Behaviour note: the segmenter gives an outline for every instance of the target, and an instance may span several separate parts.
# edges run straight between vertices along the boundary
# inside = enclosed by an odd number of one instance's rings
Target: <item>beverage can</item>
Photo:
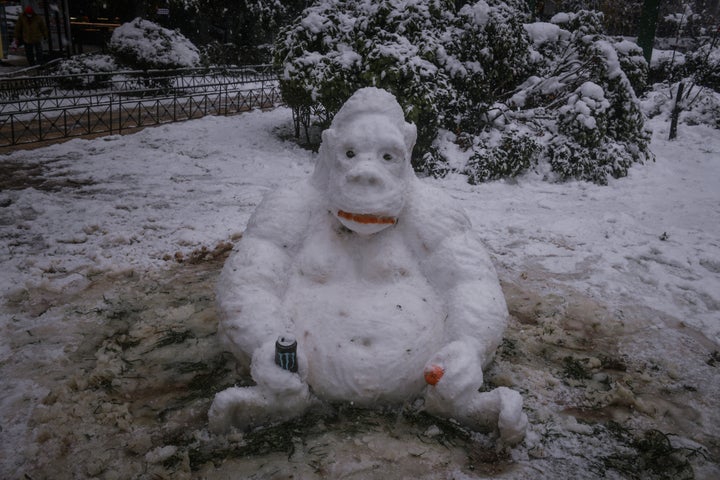
[[[291,372],[298,372],[297,355],[297,342],[294,336],[290,335],[282,335],[277,339],[275,347],[275,363],[282,368]]]

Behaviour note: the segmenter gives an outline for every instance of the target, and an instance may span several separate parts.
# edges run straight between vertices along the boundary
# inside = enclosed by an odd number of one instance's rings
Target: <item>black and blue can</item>
[[[277,339],[275,347],[275,363],[282,368],[291,372],[298,372],[297,353],[297,341],[292,335],[283,335]]]

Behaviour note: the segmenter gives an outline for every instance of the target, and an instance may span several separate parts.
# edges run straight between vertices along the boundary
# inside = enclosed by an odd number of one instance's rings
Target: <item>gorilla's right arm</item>
[[[281,309],[281,296],[285,290],[291,259],[306,233],[312,202],[315,196],[306,181],[289,187],[277,190],[266,196],[252,215],[242,238],[225,264],[216,290],[220,321],[219,333],[236,358],[249,360],[257,348],[288,331],[292,331],[291,326]]]

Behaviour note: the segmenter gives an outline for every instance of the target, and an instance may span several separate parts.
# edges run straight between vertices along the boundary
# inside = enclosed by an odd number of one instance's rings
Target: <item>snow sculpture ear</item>
[[[336,138],[336,133],[334,129],[330,128],[324,130],[321,135],[322,143],[323,144],[327,145],[332,147],[334,145]]]
[[[333,149],[337,139],[337,134],[336,130],[332,128],[328,128],[321,133],[321,144],[319,148],[317,163],[312,177],[313,184],[322,190],[327,188],[333,155]]]
[[[409,155],[411,155],[417,138],[417,129],[415,124],[405,122],[403,126],[402,130],[404,137],[405,144]]]

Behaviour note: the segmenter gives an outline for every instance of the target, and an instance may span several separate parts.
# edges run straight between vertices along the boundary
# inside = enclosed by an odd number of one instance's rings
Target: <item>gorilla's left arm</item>
[[[476,391],[482,383],[482,369],[490,362],[506,328],[508,312],[495,269],[484,247],[472,229],[469,219],[453,200],[443,193],[421,184],[416,190],[412,203],[410,221],[417,222],[416,230],[420,243],[421,267],[427,279],[445,302],[447,317],[445,321],[446,345],[429,358],[428,364],[442,366],[444,373],[441,382],[455,390],[454,395],[464,391]]]

